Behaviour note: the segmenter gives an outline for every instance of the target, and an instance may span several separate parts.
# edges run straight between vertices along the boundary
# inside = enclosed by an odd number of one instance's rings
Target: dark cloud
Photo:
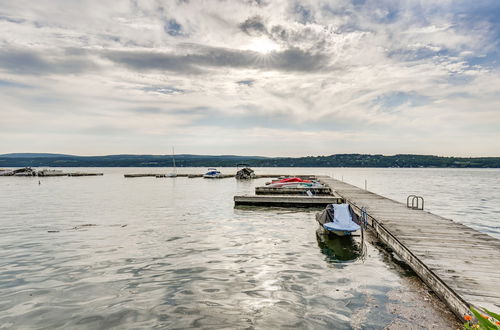
[[[24,74],[36,73],[40,73],[50,71],[50,64],[42,58],[36,54],[28,51],[10,50],[0,50],[0,67],[6,69],[7,71]]]
[[[252,36],[266,34],[267,32],[266,26],[264,24],[263,20],[261,16],[254,16],[247,19],[242,23],[239,26],[240,29],[247,34]]]
[[[279,60],[275,62],[275,68],[280,69],[286,71],[317,71],[326,68],[328,64],[328,59],[325,55],[321,54],[316,54],[296,48],[291,48],[279,53]]]
[[[103,53],[104,57],[114,62],[125,66],[131,69],[142,70],[157,70],[186,73],[191,74],[197,74],[201,73],[201,70],[195,67],[190,59],[184,57],[166,53],[158,53],[142,51],[107,51]]]
[[[263,0],[242,0],[247,4],[253,6],[263,7],[268,5],[268,2]]]
[[[175,19],[171,19],[167,21],[164,26],[164,29],[166,33],[172,36],[177,36],[182,35],[182,27]]]
[[[254,84],[255,80],[249,79],[247,80],[242,80],[235,82],[239,85],[241,85],[252,86]]]
[[[182,115],[198,115],[206,113],[208,113],[213,110],[212,108],[205,106],[198,106],[196,107],[191,107],[178,109],[174,109],[170,111],[171,114]]]
[[[6,16],[0,15],[0,21],[6,21],[12,23],[20,24],[26,22],[26,20],[24,19],[14,18]]]
[[[297,18],[298,22],[302,23],[303,24],[310,23],[314,22],[314,16],[311,10],[298,3],[294,5],[293,11],[294,13]]]
[[[162,53],[146,51],[113,51],[103,52],[102,56],[114,62],[135,70],[155,70],[175,72],[189,74],[199,74],[205,72],[210,69],[226,67],[233,68],[242,68],[268,70],[293,71],[315,71],[323,69],[327,66],[328,58],[321,54],[314,53],[296,48],[292,48],[279,52],[274,52],[268,55],[263,55],[252,51],[248,51],[200,46],[195,48],[195,52],[183,55],[179,55],[171,53]],[[268,56],[264,62],[262,56]]]
[[[287,29],[280,25],[276,25],[271,28],[271,32],[270,33],[273,39],[277,40],[288,41],[289,39],[289,34],[287,30]]]
[[[147,87],[143,88],[144,91],[156,93],[167,94],[181,94],[185,93],[185,91],[181,89],[173,88],[175,87],[165,86],[153,86],[151,87]]]
[[[0,68],[10,72],[21,74],[46,74],[69,73],[78,73],[95,69],[97,66],[85,56],[64,54],[60,55],[50,54],[44,54],[30,50],[24,49],[4,49],[0,51]]]
[[[137,114],[147,114],[154,115],[159,114],[182,115],[199,115],[208,114],[215,110],[209,107],[205,107],[201,106],[200,107],[176,108],[172,109],[167,107],[147,106],[140,107],[135,107],[127,109],[127,111]]]

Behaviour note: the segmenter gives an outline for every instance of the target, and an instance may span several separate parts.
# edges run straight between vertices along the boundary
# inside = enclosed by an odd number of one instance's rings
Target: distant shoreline
[[[500,157],[476,157],[472,158],[460,157],[444,157],[429,155],[419,155],[405,154],[388,156],[363,154],[339,154],[327,156],[289,157],[268,157],[223,155],[219,156],[201,155],[190,155],[183,154],[175,156],[176,167],[235,167],[239,164],[247,164],[252,167],[288,167],[333,168],[337,167],[360,168],[500,168]],[[98,156],[80,156],[56,154],[8,154],[0,156],[0,168],[17,167],[172,167],[172,155],[120,155]]]

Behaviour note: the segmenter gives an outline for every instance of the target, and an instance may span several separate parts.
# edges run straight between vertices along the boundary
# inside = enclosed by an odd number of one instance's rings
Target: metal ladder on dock
[[[407,203],[407,208],[419,210],[423,210],[424,208],[424,198],[421,196],[413,195],[409,195],[407,198],[406,205]],[[410,205],[410,201],[411,199],[411,203]]]

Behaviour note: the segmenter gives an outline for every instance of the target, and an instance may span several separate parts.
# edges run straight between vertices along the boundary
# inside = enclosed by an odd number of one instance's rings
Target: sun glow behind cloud
[[[245,49],[260,53],[265,55],[275,51],[278,51],[280,48],[278,44],[265,37],[260,37],[262,38],[257,38],[252,40],[248,46]]]

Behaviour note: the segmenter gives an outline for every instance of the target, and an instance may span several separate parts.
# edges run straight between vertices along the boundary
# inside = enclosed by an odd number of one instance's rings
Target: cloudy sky
[[[47,152],[93,155],[125,153],[146,154],[169,154],[173,145],[178,153],[286,156],[325,155],[340,153],[410,153],[467,156],[500,156],[500,0],[303,0],[169,0],[90,1],[44,0],[36,1],[0,0],[0,153],[19,152]]]

